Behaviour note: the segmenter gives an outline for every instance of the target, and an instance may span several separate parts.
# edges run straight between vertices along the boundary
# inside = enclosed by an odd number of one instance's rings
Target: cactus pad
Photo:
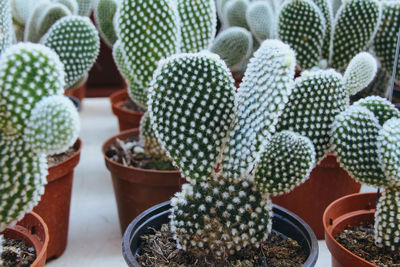
[[[248,29],[248,27],[246,19],[246,15],[247,9],[249,5],[249,1],[247,0],[229,0],[224,6],[223,12],[223,16],[222,21],[226,22],[229,26],[237,26],[242,27]]]
[[[0,54],[9,46],[12,44],[13,40],[13,30],[11,8],[10,4],[10,0],[4,0],[0,1]]]
[[[274,11],[269,2],[259,1],[255,1],[257,2],[252,2],[248,8],[246,13],[246,17],[247,23],[252,33],[257,39],[261,40],[265,40],[273,37],[275,33],[275,16]]]
[[[149,114],[148,112],[145,112],[141,118],[140,125],[140,140],[143,142],[144,146],[145,154],[150,155],[154,158],[166,158],[165,152],[158,141],[154,131],[151,126]]]
[[[94,12],[94,17],[99,30],[100,35],[107,45],[112,46],[116,42],[117,38],[113,22],[114,18],[117,8],[118,0],[99,0],[96,5]]]
[[[241,181],[231,183],[229,178],[226,180],[221,178],[219,181],[202,182],[195,185],[183,185],[182,192],[176,194],[171,201],[172,208],[171,221],[171,228],[179,247],[195,254],[207,255],[211,253],[218,258],[223,258],[247,246],[252,245],[258,247],[267,237],[271,230],[272,222],[272,203],[268,198],[264,198],[249,182]]]
[[[375,116],[378,120],[379,126],[383,126],[385,122],[394,117],[396,118],[400,118],[400,114],[396,107],[391,103],[387,100],[381,97],[375,96],[370,96],[356,102],[355,104],[365,107],[371,111]]]
[[[266,194],[270,194],[274,196],[289,192],[297,186],[304,182],[308,177],[315,163],[315,151],[312,142],[306,137],[301,136],[296,133],[289,131],[282,131],[273,136],[265,149],[265,152],[261,155],[261,159],[257,167],[255,174],[254,181],[259,191]]]
[[[57,21],[49,30],[43,38],[41,42],[48,47],[52,48],[59,56],[64,65],[66,74],[66,84],[67,88],[72,85],[89,71],[96,59],[99,52],[100,44],[99,36],[95,27],[87,17],[73,16],[68,16]]]

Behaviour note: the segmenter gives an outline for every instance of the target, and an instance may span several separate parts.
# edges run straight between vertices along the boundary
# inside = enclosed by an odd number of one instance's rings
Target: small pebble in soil
[[[29,267],[33,263],[36,258],[36,253],[34,248],[29,246],[24,242],[17,240],[5,238],[3,244],[3,250],[0,256],[1,256],[2,263],[1,267]]]
[[[119,163],[125,166],[135,167],[140,168],[146,169],[167,170],[175,170],[175,169],[170,161],[165,159],[159,158],[158,159],[146,154],[142,143],[136,138],[130,138],[125,140],[121,140],[117,139],[114,145],[110,146],[105,152],[106,156],[111,160]]]
[[[295,241],[289,238],[285,238],[281,235],[273,231],[267,241],[263,244],[261,248],[250,247],[246,247],[236,254],[230,257],[225,261],[219,261],[208,255],[201,257],[196,256],[177,248],[168,224],[164,224],[159,231],[153,229],[154,234],[150,234],[143,237],[144,245],[137,260],[143,266],[167,266],[171,267],[186,266],[209,266],[214,267],[221,266],[232,267],[230,266],[242,267],[265,266],[269,267],[274,266],[278,267],[301,266],[305,261],[307,256],[300,245]]]
[[[389,249],[383,247],[379,247],[375,245],[374,238],[374,227],[372,223],[362,223],[358,225],[347,229],[340,233],[335,236],[336,241],[354,254],[370,262],[379,266],[400,266],[400,249],[393,251]]]

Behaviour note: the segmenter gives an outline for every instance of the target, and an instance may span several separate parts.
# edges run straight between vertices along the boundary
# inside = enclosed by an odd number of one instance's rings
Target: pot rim
[[[129,264],[128,262],[137,262],[133,253],[125,253],[130,250],[131,237],[135,236],[140,229],[139,226],[131,235],[133,228],[139,225],[145,224],[153,219],[154,215],[162,215],[170,212],[170,201],[166,201],[159,204],[155,205],[139,214],[127,227],[123,236],[122,243],[122,248],[123,254],[125,261]],[[284,214],[288,215],[287,218],[291,218],[298,222],[303,227],[305,232],[309,234],[310,238],[310,251],[308,256],[306,260],[302,266],[315,266],[319,253],[319,248],[317,239],[313,231],[309,225],[303,220],[298,216],[292,212],[284,208],[277,205],[273,204],[274,213],[279,215]]]
[[[332,257],[341,255],[333,255],[339,253],[345,257],[351,257],[355,259],[366,266],[378,266],[353,253],[337,242],[332,233],[336,228],[338,224],[351,217],[355,217],[371,215],[375,214],[375,208],[359,210],[345,213],[337,217],[334,223],[331,221],[332,219],[328,217],[330,211],[336,207],[334,206],[340,206],[341,202],[348,201],[355,197],[370,196],[376,196],[377,192],[369,192],[365,193],[356,193],[344,196],[332,202],[325,210],[323,214],[323,224],[325,235],[325,241],[328,248],[332,255]]]
[[[124,165],[112,160],[107,156],[105,152],[109,147],[118,138],[122,140],[126,138],[131,135],[139,133],[139,128],[132,128],[134,129],[130,129],[120,132],[120,133],[109,138],[103,143],[102,148],[102,153],[104,158],[106,162],[106,165],[109,164],[128,170],[133,170],[140,171],[146,173],[157,173],[174,174],[178,174],[181,172],[178,170],[165,170],[147,169],[129,166],[124,166]]]
[[[129,95],[127,91],[127,87],[122,89],[115,92],[110,95],[110,101],[112,108],[114,114],[117,115],[122,114],[140,116],[144,114],[145,113],[141,112],[131,110],[124,108],[122,108],[122,101],[118,98],[121,97],[122,97],[126,95],[127,98],[129,98]]]

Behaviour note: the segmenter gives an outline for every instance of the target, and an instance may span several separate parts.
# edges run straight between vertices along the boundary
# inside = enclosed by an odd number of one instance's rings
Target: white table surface
[[[81,112],[81,132],[80,137],[83,143],[80,162],[75,171],[71,205],[69,236],[67,249],[60,257],[47,263],[47,267],[111,267],[126,266],[121,250],[121,237],[115,200],[110,175],[105,166],[101,150],[102,143],[110,137],[118,133],[118,126],[116,117],[112,114],[109,98],[86,98],[83,102],[83,108]],[[319,256],[316,267],[331,267],[330,254],[323,241],[319,241]],[[374,189],[364,187],[361,191],[370,191]]]

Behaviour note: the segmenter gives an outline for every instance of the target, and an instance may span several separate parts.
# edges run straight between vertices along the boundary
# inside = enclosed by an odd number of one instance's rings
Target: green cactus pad
[[[37,103],[32,111],[24,132],[25,140],[31,146],[33,150],[39,153],[53,154],[60,153],[68,149],[76,140],[78,136],[80,126],[79,123],[79,115],[74,105],[67,97],[60,95],[55,95],[44,98],[39,102]]]
[[[249,55],[252,50],[252,38],[251,33],[244,28],[240,27],[231,27],[218,34],[210,47],[210,51],[219,55],[225,62],[229,68],[233,68],[242,62]]]
[[[376,95],[374,96],[386,97],[388,94],[390,87],[390,78],[387,73],[386,71],[381,68],[378,68],[375,77],[368,86],[360,91],[356,94],[350,97],[351,101],[352,102],[356,102],[356,101],[366,97]]]
[[[178,0],[178,8],[181,21],[181,38],[182,36],[181,52],[189,53],[190,52],[198,52],[209,47],[216,34],[216,26],[217,22],[216,17],[216,9],[214,0],[200,0],[194,1]]]
[[[86,17],[90,16],[91,10],[92,12],[93,2],[95,0],[77,0],[79,8],[78,13],[78,15],[82,16],[86,16]]]
[[[68,16],[57,21],[49,30],[43,38],[41,42],[55,51],[59,56],[64,65],[66,74],[66,86],[67,88],[73,84],[89,71],[96,59],[100,48],[100,40],[96,29],[88,17],[77,16]]]
[[[385,188],[380,197],[378,202],[375,214],[375,223],[374,227],[375,231],[375,243],[379,246],[383,246],[387,247],[393,251],[399,248],[400,244],[400,191],[398,187],[396,188]]]
[[[332,148],[338,159],[342,167],[346,169],[353,178],[363,183],[379,187],[389,185],[390,181],[383,172],[379,160],[377,150],[377,139],[381,127],[378,120],[370,110],[360,105],[352,105],[343,112],[338,115],[332,125],[332,132],[331,136]]]
[[[287,130],[291,130],[301,135],[308,137],[313,143],[315,147],[317,162],[321,160],[329,150],[330,146],[330,128],[335,116],[345,109],[348,104],[348,95],[343,83],[341,74],[331,69],[329,70],[322,70],[310,72],[303,72],[301,77],[296,79],[294,89],[285,108],[277,126],[277,131]]]
[[[400,114],[397,108],[391,103],[387,100],[381,97],[375,96],[369,96],[354,103],[354,104],[359,105],[365,107],[371,111],[375,116],[378,120],[379,126],[383,126],[385,122],[394,117],[396,118],[400,118]]]
[[[315,152],[313,144],[309,139],[291,131],[282,131],[273,136],[267,145],[255,172],[254,181],[259,191],[266,194],[270,194],[274,196],[287,193],[305,181],[309,176],[311,171],[315,164]]]
[[[315,4],[310,0],[288,0],[282,5],[278,19],[277,31],[279,39],[288,44],[296,51],[296,58],[298,66],[303,69],[311,68],[317,65],[321,57],[322,49],[326,28],[326,24],[324,16],[316,4]]]
[[[171,201],[172,208],[171,221],[171,229],[178,244],[178,247],[196,254],[204,255],[211,254],[222,259],[249,245],[259,247],[266,238],[271,230],[272,222],[272,204],[270,200],[264,197],[248,182],[242,181],[231,183],[230,179],[221,179],[217,181],[202,182],[196,185],[183,185],[182,192],[176,194]]]
[[[127,61],[126,64],[133,72],[134,77],[130,80],[136,81],[140,88],[148,88],[159,60],[179,52],[179,44],[181,39],[180,30],[179,14],[176,6],[176,2],[172,0],[161,0],[157,1],[151,0],[141,0],[137,1],[123,0],[120,4],[118,11],[118,18],[116,21],[116,31],[118,36],[121,41],[121,52]],[[133,16],[130,14],[138,14]]]
[[[48,1],[43,1],[38,3],[32,11],[30,16],[26,24],[26,27],[24,35],[24,41],[38,43],[42,37],[51,27],[55,23],[60,19],[64,17],[72,15],[71,11],[65,6],[59,3],[55,3]]]
[[[115,14],[117,10],[117,6],[118,2],[117,0],[98,0],[97,4],[94,10],[94,17],[99,30],[100,35],[107,45],[112,46],[116,42],[117,38],[113,22]]]
[[[381,63],[383,68],[390,74],[392,74],[396,51],[397,36],[400,28],[400,1],[382,1],[383,6],[382,21],[379,27],[379,29],[374,40],[374,50]],[[400,81],[400,59],[398,62],[396,76],[397,81]]]
[[[322,49],[322,58],[328,60],[329,58],[330,52],[330,48],[332,31],[333,13],[332,9],[331,0],[312,0],[319,8],[320,10],[323,14],[325,20],[325,24],[326,26]]]
[[[65,6],[69,9],[72,14],[76,15],[78,12],[78,4],[76,0],[51,0],[52,2],[59,3]]]
[[[131,69],[130,69],[126,59],[122,50],[122,45],[120,40],[117,40],[114,45],[113,48],[113,57],[117,67],[119,71],[124,78],[129,81],[134,79],[134,75]]]
[[[246,15],[247,9],[249,5],[249,1],[247,0],[229,0],[224,6],[223,14],[223,18],[222,21],[224,21],[230,26],[237,26],[242,27],[248,29],[248,27],[246,19]]]
[[[44,186],[46,182],[47,170],[47,164],[45,154],[37,154],[31,150],[29,145],[20,137],[14,139],[6,138],[0,133],[0,165],[2,166],[0,169],[0,233],[7,226],[12,226],[18,221],[38,203],[40,199],[40,195],[44,193]]]
[[[382,165],[382,168],[387,178],[392,180],[392,186],[400,187],[400,118],[399,117],[395,118],[391,118],[390,120],[386,121],[379,133],[377,141],[378,149],[378,153],[379,159]]]
[[[374,78],[376,74],[377,70],[377,66],[376,59],[370,54],[366,52],[361,52],[354,57],[350,62],[345,72],[344,76],[344,80],[345,86],[349,93],[349,95],[353,95],[369,85]]]
[[[36,1],[18,0],[10,0],[12,12],[12,16],[15,23],[21,26],[24,26],[28,20],[31,12],[36,4],[40,3],[40,1]]]
[[[225,153],[225,159],[223,165],[224,175],[232,178],[245,177],[251,171],[258,159],[262,144],[275,133],[275,126],[288,100],[288,97],[293,88],[293,80],[295,64],[294,52],[289,46],[277,40],[266,40],[254,54],[248,65],[241,86],[238,90],[238,113],[234,127],[230,134],[230,140]]]
[[[150,97],[148,106],[152,125],[158,139],[168,155],[182,172],[182,176],[192,181],[200,181],[209,178],[217,167],[216,162],[221,153],[221,149],[227,136],[236,112],[233,79],[229,70],[224,63],[217,55],[207,52],[192,54],[181,54],[168,58],[157,70],[150,91]]]
[[[166,158],[165,152],[158,141],[155,133],[151,125],[149,114],[148,112],[145,112],[142,117],[140,123],[140,140],[143,142],[144,146],[145,154],[150,155],[154,158]]]
[[[350,0],[345,2],[338,11],[334,24],[333,40],[333,46],[331,54],[330,64],[334,69],[343,70],[354,56],[360,52],[366,50],[371,43],[376,33],[381,16],[381,8],[378,0]]]
[[[24,43],[19,43],[7,49],[0,57],[0,106],[6,107],[0,114],[0,128],[3,132],[10,135],[20,133],[22,133],[24,126],[25,126],[33,108],[43,97],[55,94],[62,94],[64,91],[64,75],[63,66],[56,54],[50,49],[38,44]]]
[[[0,2],[0,54],[9,46],[11,45],[13,41],[14,33],[12,22],[11,10],[10,1],[8,0],[3,0],[1,1]]]
[[[259,40],[265,40],[273,37],[275,33],[275,16],[273,8],[269,2],[260,1],[256,1],[251,3],[247,10],[246,15],[246,20],[250,30],[255,37]]]

